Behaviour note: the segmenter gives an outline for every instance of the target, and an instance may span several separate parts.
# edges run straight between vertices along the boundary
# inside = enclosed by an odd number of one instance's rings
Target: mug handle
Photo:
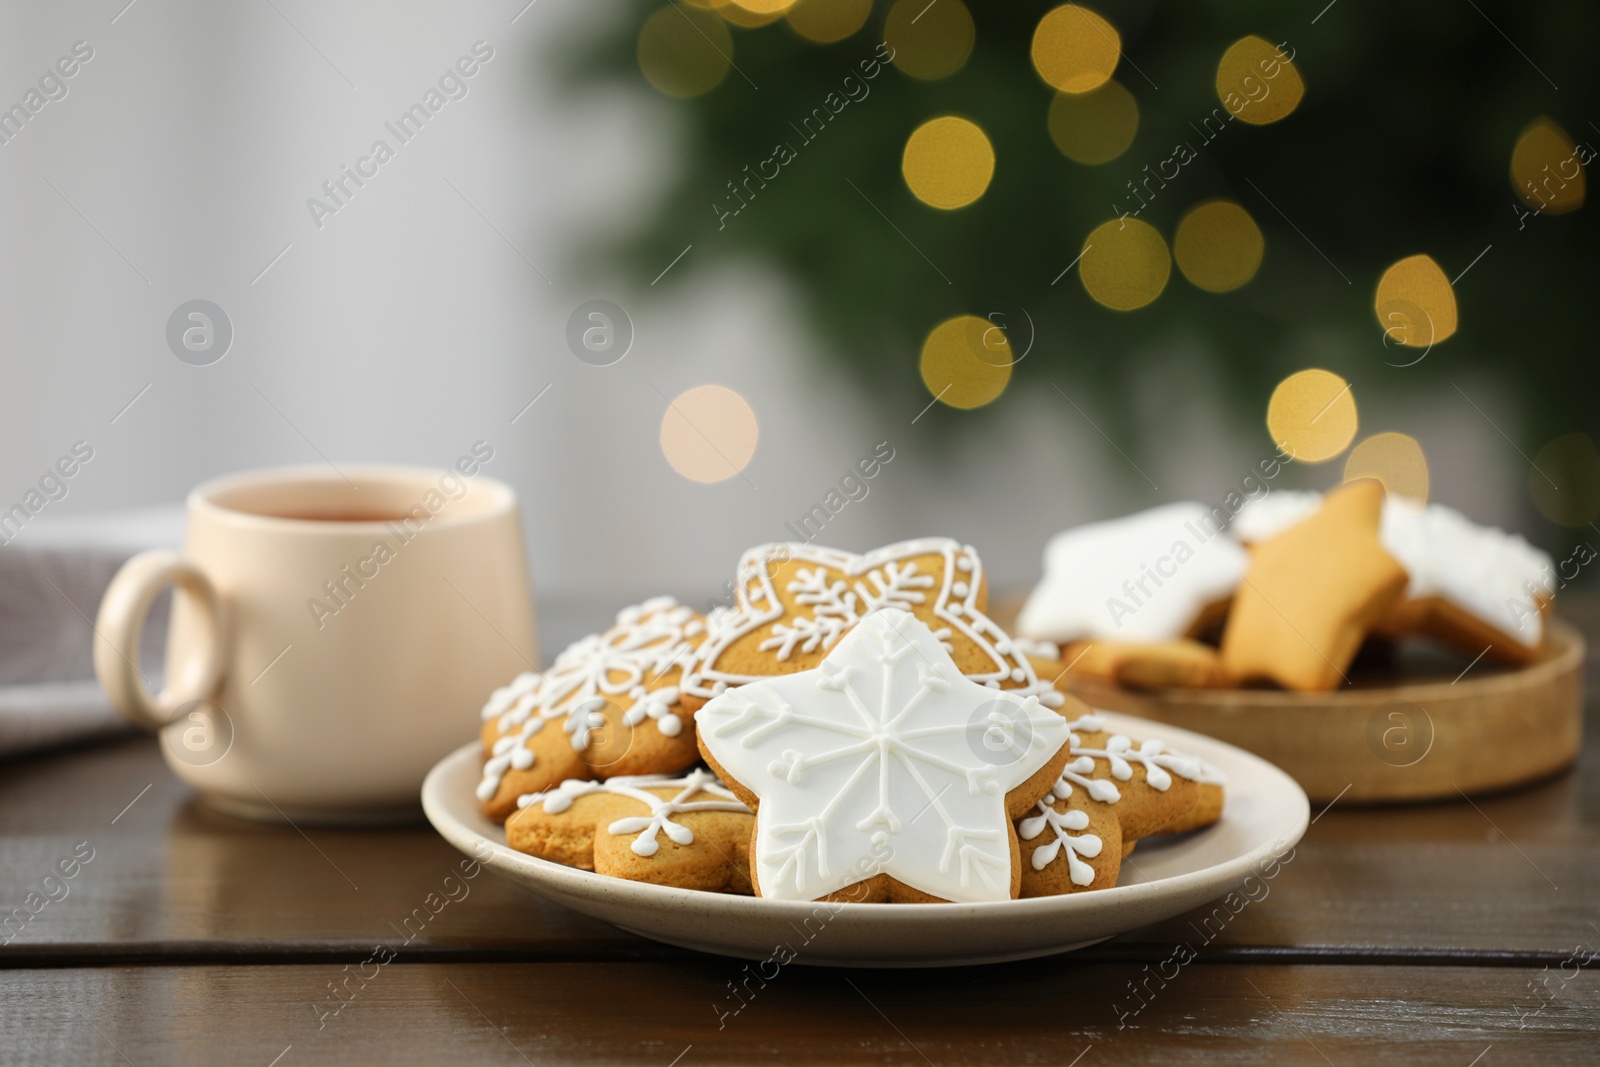
[[[184,705],[213,696],[225,675],[222,659],[224,606],[214,585],[199,568],[173,551],[159,549],[144,552],[127,561],[111,581],[102,600],[97,617],[93,656],[96,675],[112,706],[128,720],[155,731],[170,723]],[[200,653],[177,667],[159,695],[152,695],[135,663],[139,653],[145,621],[156,595],[169,584],[201,613],[206,633]]]

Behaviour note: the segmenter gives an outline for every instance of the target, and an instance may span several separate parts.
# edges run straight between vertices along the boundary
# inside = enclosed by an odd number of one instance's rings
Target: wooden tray
[[[1479,663],[1462,673],[1465,661],[1423,653],[1378,665],[1359,661],[1351,670],[1352,687],[1328,694],[1301,694],[1270,690],[1167,690],[1136,693],[1102,681],[1065,675],[1061,684],[1094,707],[1149,718],[1215,737],[1272,761],[1298,781],[1314,803],[1328,803],[1343,794],[1343,802],[1412,801],[1449,798],[1507,788],[1547,776],[1573,762],[1581,746],[1584,640],[1572,626],[1552,619],[1548,656],[1532,666],[1517,669],[1495,668]]]

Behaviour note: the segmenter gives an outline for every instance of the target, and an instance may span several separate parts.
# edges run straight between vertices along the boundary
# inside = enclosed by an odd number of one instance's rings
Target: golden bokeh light
[[[1380,278],[1375,295],[1375,312],[1387,341],[1411,347],[1427,348],[1452,336],[1457,330],[1457,305],[1452,286],[1441,268],[1429,255],[1417,254],[1400,260],[1389,267]]]
[[[1420,443],[1411,436],[1396,432],[1382,432],[1366,438],[1352,449],[1346,461],[1343,480],[1347,482],[1365,478],[1374,479],[1382,483],[1387,493],[1419,507],[1428,501],[1430,482],[1428,465]]]
[[[682,0],[683,3],[714,12],[729,24],[745,29],[759,28],[770,24],[785,16],[788,4],[776,5],[755,3],[745,4],[740,0]]]
[[[1064,93],[1081,93],[1093,90],[1106,83],[1114,72],[1120,57],[1121,38],[1114,27],[1097,13],[1076,4],[1065,4],[1050,11],[1039,22],[1032,39],[1031,56],[1036,70],[1046,83]]]
[[[1110,220],[1091,232],[1085,241],[1078,267],[1081,282],[1092,299],[1110,309],[1124,311],[1140,308],[1155,300],[1164,289],[1170,275],[1171,259],[1165,240],[1155,228],[1137,219]]]
[[[1267,425],[1273,441],[1296,461],[1315,464],[1334,458],[1349,446],[1357,431],[1359,421],[1355,401],[1349,385],[1340,376],[1321,369],[1308,369],[1289,376],[1276,387],[1269,402]]]
[[[862,28],[871,10],[873,0],[799,0],[786,10],[785,16],[791,28],[802,37],[816,43],[833,43],[849,37]]]
[[[898,0],[887,14],[884,29],[884,40],[892,50],[892,63],[905,74],[923,80],[934,80],[953,74],[965,65],[974,45],[975,31],[971,14],[961,0]]]
[[[721,7],[736,7],[756,15],[780,17],[796,4],[796,0],[727,0]]]
[[[1252,34],[1234,42],[1224,53],[1218,65],[1216,88],[1219,99],[1229,111],[1245,122],[1260,125],[1278,121],[1293,112],[1304,95],[1304,82],[1291,60],[1274,45]]]
[[[1006,333],[986,319],[971,315],[960,315],[941,323],[930,332],[923,345],[920,361],[921,377],[930,394],[943,404],[960,409],[973,409],[990,403],[1002,394],[1010,379],[1014,359]]]
[[[688,389],[671,401],[663,417],[660,432],[660,445],[665,458],[678,473],[692,481],[709,484],[726,480],[742,473],[756,452],[760,429],[753,409],[738,392],[721,385],[707,384]]]
[[[943,116],[928,121],[914,131],[908,140],[902,157],[902,170],[906,183],[916,197],[933,207],[950,210],[966,206],[983,195],[994,174],[995,156],[991,143],[981,128],[971,121],[954,116]]]
[[[641,72],[653,87],[665,94],[676,97],[693,97],[709,91],[721,83],[729,70],[733,48],[731,35],[722,21],[710,12],[702,9],[668,6],[657,10],[647,18],[640,30],[636,53]]]
[[[1264,252],[1264,239],[1254,220],[1244,208],[1235,202],[1219,199],[1202,203],[1189,210],[1179,222],[1173,241],[1174,257],[1181,272],[1193,285],[1211,292],[1226,292],[1247,284],[1257,274]]]
[[[1518,196],[1529,206],[1546,214],[1557,215],[1574,211],[1583,205],[1586,193],[1584,163],[1573,141],[1563,128],[1547,117],[1540,117],[1521,131],[1512,153],[1510,171],[1512,185]]]
[[[1528,479],[1530,494],[1536,506],[1545,517],[1558,524],[1571,527],[1585,527],[1600,517],[1600,453],[1587,433],[1575,432],[1558,437],[1548,443],[1535,455]]]
[[[1116,80],[1108,80],[1098,88],[1084,93],[1057,92],[1049,109],[1047,124],[1052,140],[1064,156],[1080,164],[1099,165],[1116,159],[1126,151],[1133,141],[1139,127],[1139,109],[1135,97]]]

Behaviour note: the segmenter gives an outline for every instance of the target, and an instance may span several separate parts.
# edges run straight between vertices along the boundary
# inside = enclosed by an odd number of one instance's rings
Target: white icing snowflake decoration
[[[1069,759],[1052,790],[1036,804],[1035,814],[1018,822],[1018,836],[1023,843],[1033,841],[1049,826],[1054,836],[1031,851],[1031,863],[1035,869],[1043,869],[1066,849],[1071,880],[1078,885],[1090,885],[1095,873],[1081,858],[1096,858],[1104,845],[1096,834],[1073,835],[1069,832],[1087,829],[1090,819],[1082,810],[1055,811],[1052,804],[1069,798],[1076,787],[1084,789],[1092,800],[1115,805],[1122,797],[1113,780],[1091,778],[1097,758],[1109,763],[1113,778],[1124,782],[1133,778],[1132,762],[1145,766],[1147,784],[1164,793],[1173,784],[1170,772],[1191,780],[1224,784],[1226,779],[1219,770],[1199,760],[1167,750],[1163,741],[1152,739],[1135,746],[1125,734],[1108,737],[1104,748],[1086,748],[1079,733],[1104,733],[1108,724],[1103,717],[1089,713],[1070,723]]]
[[[881,608],[921,609],[938,620],[933,634],[950,651],[957,636],[977,647],[990,662],[971,676],[983,684],[1016,686],[1015,693],[1036,695],[1049,707],[1060,707],[1065,698],[1048,683],[1038,681],[1023,649],[976,606],[983,583],[981,562],[974,549],[949,538],[920,538],[892,544],[861,555],[808,544],[776,543],[754,547],[742,555],[738,568],[737,608],[719,621],[685,675],[682,687],[690,694],[707,700],[731,687],[758,680],[761,676],[732,673],[718,668],[718,658],[733,642],[768,627],[757,647],[785,662],[797,653],[827,653],[862,618]],[[778,563],[791,561],[797,564],[784,589],[796,609],[791,613],[780,598],[773,574]],[[932,555],[942,558],[936,572],[924,572],[916,557]]]
[[[678,712],[679,688],[671,685],[651,690],[648,685],[691,659],[693,640],[704,632],[704,624],[691,609],[664,595],[621,610],[608,631],[583,637],[562,651],[544,675],[525,673],[492,694],[482,712],[484,720],[495,719],[502,736],[495,741],[476,793],[484,803],[494,796],[507,769],[527,770],[536,759],[525,743],[551,721],[560,720],[575,752],[588,749],[594,731],[605,727],[603,709],[615,698],[626,694],[634,702],[623,715],[622,723],[630,728],[652,719],[665,737],[680,735],[684,724]]]
[[[813,900],[860,880],[862,869],[880,870],[910,886],[952,902],[1010,899],[1011,857],[1005,794],[1031,777],[1069,740],[1067,722],[1033,696],[985,687],[962,675],[935,633],[908,611],[887,609],[871,612],[844,634],[817,669],[753,681],[714,698],[696,714],[703,743],[722,768],[760,798],[754,863],[762,895],[778,899]]]
[[[537,699],[544,676],[535,672],[522,672],[507,685],[494,690],[481,711],[481,717],[485,721],[502,717],[520,715],[516,722],[526,717],[527,709]]]
[[[541,804],[548,814],[559,814],[568,810],[576,798],[599,793],[623,796],[646,803],[649,815],[618,819],[608,825],[607,832],[613,835],[637,834],[630,847],[637,855],[649,857],[659,850],[658,833],[663,833],[676,844],[686,846],[694,842],[694,831],[672,819],[677,815],[702,811],[747,812],[748,808],[707,770],[697,768],[681,778],[664,775],[621,776],[604,781],[567,780],[554,789],[520,796],[516,802],[520,810]],[[650,790],[672,787],[680,791],[665,800]]]
[[[1138,763],[1145,768],[1147,784],[1164,793],[1172,784],[1170,772],[1187,779],[1201,781],[1204,773],[1200,759],[1171,752],[1160,739],[1147,739],[1136,746],[1128,736],[1119,734],[1109,737],[1103,749],[1081,747],[1077,732],[1103,732],[1107,726],[1104,719],[1091,713],[1069,724],[1073,732],[1070,767],[1080,766],[1085,758],[1091,761],[1083,773],[1092,771],[1092,759],[1106,759],[1110,765],[1113,777],[1121,782],[1130,780],[1133,774],[1132,763]],[[1093,784],[1085,782],[1085,786],[1095,799],[1107,799],[1095,793]]]
[[[1067,856],[1070,880],[1075,884],[1085,887],[1093,882],[1095,872],[1083,859],[1096,857],[1102,852],[1103,842],[1099,835],[1073,833],[1087,829],[1091,820],[1085,812],[1075,809],[1058,812],[1047,802],[1052,798],[1046,798],[1035,807],[1039,813],[1018,822],[1018,834],[1021,839],[1030,841],[1039,836],[1047,826],[1053,831],[1053,838],[1031,852],[1031,864],[1037,870],[1042,870],[1064,850]]]

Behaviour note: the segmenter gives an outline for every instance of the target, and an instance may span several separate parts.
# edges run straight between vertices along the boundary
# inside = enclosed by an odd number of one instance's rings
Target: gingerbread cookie
[[[1022,636],[1064,643],[1083,640],[1158,642],[1196,636],[1225,609],[1248,565],[1247,555],[1234,540],[1222,535],[1210,510],[1203,504],[1192,502],[1161,506],[1121,519],[1086,524],[1056,535],[1048,544],[1044,558],[1044,577],[1026,600],[1016,627]]]
[[[751,548],[742,556],[737,572],[736,607],[686,670],[682,686],[686,703],[695,706],[730,688],[773,676],[814,669],[861,618],[884,606],[910,612],[931,629],[962,672],[978,683],[1035,694],[1048,703],[1058,702],[1058,694],[1047,684],[1040,683],[1024,651],[986,615],[987,589],[981,560],[972,548],[947,538],[923,538],[893,544],[862,555],[804,544],[776,543]]]
[[[1014,636],[1012,640],[1016,648],[1033,663],[1036,674],[1041,670],[1041,664],[1054,664],[1062,658],[1061,647],[1055,642]]]
[[[1106,719],[1090,712],[1070,722],[1069,758],[1055,786],[1016,827],[1025,860],[1021,884],[1021,896],[1046,896],[1115,886],[1123,860],[1140,838],[1206,826],[1220,816],[1221,785],[1216,786],[1216,815],[1197,810],[1205,802],[1204,765],[1197,759],[1171,751],[1158,738],[1139,741],[1109,731]]]
[[[754,819],[747,807],[705,770],[697,769],[678,779],[666,775],[620,776],[601,781],[566,780],[552,789],[518,798],[518,811],[505,822],[509,847],[539,858],[624,879],[717,892],[751,893],[746,851]]]
[[[519,726],[526,720],[530,708],[537,700],[544,675],[537,672],[522,672],[506,685],[494,690],[481,710],[482,727],[479,735],[486,755],[492,755],[495,743],[514,725]]]
[[[536,685],[526,674],[492,696],[485,709],[485,735],[491,750],[477,794],[490,818],[501,820],[511,813],[519,796],[548,789],[567,779],[678,772],[695,763],[697,751],[688,711],[680,705],[679,681],[683,667],[707,634],[704,618],[668,597],[658,597],[619,612],[615,625],[601,634],[587,636],[563,651]]]
[[[864,902],[1011,900],[1020,891],[1021,863],[1013,822],[1049,790],[1067,760],[1068,725],[1035,695],[991,688],[964,676],[945,644],[919,616],[902,609],[879,607],[846,628],[816,666],[803,671],[750,680],[713,698],[696,714],[702,753],[728,786],[756,812],[756,830],[750,843],[752,880],[759,895],[788,900],[846,899]]]
[[[1482,653],[1501,662],[1524,664],[1539,658],[1550,598],[1540,594],[1551,586],[1552,559],[1519,536],[1473,522],[1457,510],[1433,502],[1424,506],[1392,495],[1384,503],[1379,532],[1380,543],[1408,572],[1406,593],[1375,622],[1374,632],[1390,638],[1416,634],[1432,637],[1473,658]],[[1265,540],[1315,513],[1323,498],[1316,492],[1279,492],[1249,503],[1236,517],[1229,531],[1245,545]]]
[[[1024,861],[1020,892],[1021,897],[1047,896],[1115,887],[1125,853],[1119,817],[1109,804],[1092,799],[1084,789],[1072,789],[1062,796],[1054,790],[1035,805],[1035,811],[1016,823]]]
[[[1385,491],[1380,482],[1364,479],[1347,483],[1327,494],[1315,514],[1254,548],[1249,569],[1230,610],[1221,648],[1223,666],[1228,676],[1238,681],[1267,680],[1300,691],[1327,691],[1346,681],[1345,672],[1365,636],[1388,608],[1401,596],[1409,579],[1405,570],[1381,545],[1378,536]]]
[[[1071,722],[1070,768],[1083,777],[1114,786],[1118,796],[1109,802],[1116,805],[1124,840],[1131,841],[1168,832],[1189,817],[1199,800],[1200,760],[1170,750],[1162,740],[1153,737],[1137,741],[1126,735],[1110,732],[1104,719],[1091,713]]]
[[[1147,644],[1109,641],[1078,642],[1067,646],[1062,655],[1069,674],[1098,678],[1124,687],[1141,689],[1221,687],[1227,684],[1217,651],[1210,646],[1197,641],[1181,639]]]
[[[1225,806],[1226,775],[1218,768],[1207,762],[1200,760],[1199,797],[1195,806],[1187,817],[1166,828],[1165,833],[1177,833],[1186,832],[1208,826],[1220,820]]]
[[[1233,516],[1227,531],[1232,538],[1244,546],[1251,546],[1271,538],[1312,515],[1321,505],[1322,493],[1312,490],[1296,490],[1280,489],[1250,500]]]
[[[1421,508],[1391,498],[1383,513],[1380,536],[1385,547],[1406,568],[1410,580],[1404,596],[1377,624],[1377,631],[1388,636],[1416,633],[1432,637],[1473,658],[1481,653],[1502,662],[1522,665],[1537,660],[1544,640],[1552,559],[1519,537],[1495,528],[1478,525],[1454,509],[1433,503]]]

